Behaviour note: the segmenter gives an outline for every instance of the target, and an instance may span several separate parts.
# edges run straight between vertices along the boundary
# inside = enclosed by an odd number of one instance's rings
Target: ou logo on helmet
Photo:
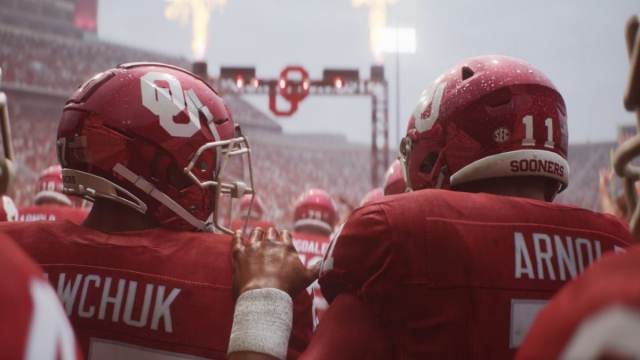
[[[423,92],[414,113],[416,131],[420,132],[424,132],[431,129],[438,118],[442,99],[446,85],[446,82],[441,82],[437,80],[434,84]],[[428,116],[426,116],[429,105],[431,103],[431,110]]]
[[[201,111],[210,122],[214,118],[209,110],[200,100],[192,89],[184,91],[178,79],[174,76],[170,74],[161,72],[150,72],[141,77],[141,82],[142,104],[155,115],[159,117],[160,125],[165,130],[171,135],[177,137],[190,137],[201,129],[199,115]],[[188,123],[175,123],[174,117],[184,111],[186,107],[189,119]],[[157,86],[157,81],[164,81],[169,85],[169,89]]]

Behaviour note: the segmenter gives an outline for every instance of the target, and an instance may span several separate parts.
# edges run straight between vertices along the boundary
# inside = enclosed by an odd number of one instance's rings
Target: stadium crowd
[[[59,91],[67,93],[80,85],[89,75],[94,74],[109,68],[116,64],[122,63],[136,59],[142,59],[172,64],[189,68],[186,60],[100,41],[83,41],[78,39],[46,34],[0,23],[0,66],[4,71],[4,81],[26,86]]]
[[[255,136],[251,140],[256,149],[256,170],[258,185],[265,193],[265,203],[269,209],[268,218],[281,224],[289,224],[292,220],[291,215],[287,210],[299,193],[312,187],[325,188],[352,206],[358,203],[360,197],[367,191],[368,175],[368,148],[356,145],[335,147],[327,146],[309,146],[303,142],[295,142],[283,134],[278,124],[236,95],[230,94],[224,98],[236,121],[249,130],[268,131],[264,136]],[[136,59],[142,59],[188,67],[184,60],[99,41],[88,42],[77,39],[44,34],[0,24],[0,66],[3,70],[3,83],[16,88],[37,89],[69,93],[89,77],[116,64]],[[54,133],[57,126],[56,114],[61,110],[59,98],[52,106],[51,100],[36,104],[21,97],[10,104],[9,110],[13,121],[18,168],[17,184],[12,195],[19,206],[27,206],[35,194],[35,182],[38,172],[56,162],[55,143],[50,134]],[[296,175],[288,186],[281,182],[265,180],[279,177],[273,174],[285,175],[293,166],[296,170]],[[340,169],[352,169],[363,176],[355,181]]]
[[[273,184],[274,189],[269,189],[269,182],[259,183],[260,187],[266,190],[265,202],[271,211],[269,216],[279,223],[291,221],[286,209],[300,192],[312,187],[324,188],[354,206],[368,189],[368,149],[354,145],[341,156],[341,151],[332,146],[308,146],[290,141],[289,136],[281,135],[281,127],[268,117],[236,95],[230,94],[225,99],[233,114],[235,120],[249,130],[255,129],[273,132],[263,138],[255,137],[250,140],[258,147],[264,147],[264,151],[256,151],[257,157],[261,158],[256,171],[258,175],[270,176],[266,170],[283,171],[293,165],[303,167],[307,164],[307,171],[296,171],[299,185],[287,187]],[[122,63],[135,59],[144,59],[188,67],[186,60],[180,59],[100,41],[84,41],[80,39],[56,36],[0,24],[0,66],[3,70],[3,82],[16,86],[51,90],[62,93],[69,93],[90,76],[115,64]],[[10,106],[11,115],[14,119],[18,163],[25,165],[19,167],[19,176],[14,196],[17,204],[26,205],[33,194],[34,184],[38,172],[55,162],[54,144],[50,135],[57,125],[55,116],[49,116],[60,111],[60,106],[39,106],[15,100]],[[572,144],[569,149],[569,161],[575,175],[575,181],[568,190],[560,195],[557,201],[594,210],[600,210],[600,197],[594,189],[598,188],[598,169],[608,167],[609,153],[617,144],[612,143]],[[356,180],[340,169],[354,169],[363,176]],[[328,164],[321,168],[316,164]],[[298,151],[289,151],[293,147]],[[288,146],[278,146],[284,143]]]

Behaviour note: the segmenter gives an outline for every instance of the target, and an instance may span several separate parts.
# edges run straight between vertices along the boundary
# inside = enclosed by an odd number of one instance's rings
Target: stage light
[[[309,89],[310,83],[309,85],[309,81],[303,81],[303,88],[305,91]]]
[[[323,69],[323,83],[327,85],[332,85],[336,88],[339,89],[359,82],[359,73],[358,69],[332,69]]]
[[[227,81],[230,81],[236,84],[237,87],[240,88],[249,83],[256,77],[255,68],[251,67],[221,67],[220,74],[220,79]]]
[[[251,82],[252,86],[256,88],[258,88],[260,85],[260,81],[258,79],[254,78],[253,78]]]
[[[286,87],[286,80],[282,79],[280,79],[279,82],[279,86],[282,90],[283,89]]]

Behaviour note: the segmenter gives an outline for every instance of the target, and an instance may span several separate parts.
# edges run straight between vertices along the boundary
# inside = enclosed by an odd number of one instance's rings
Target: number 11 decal
[[[533,122],[534,120],[532,115],[527,115],[523,117],[522,121],[525,126],[525,137],[522,142],[522,146],[535,146],[536,141],[533,135],[534,131]],[[553,140],[553,118],[545,118],[545,126],[547,130],[547,138],[544,144],[545,147],[550,148],[554,148],[555,144]]]

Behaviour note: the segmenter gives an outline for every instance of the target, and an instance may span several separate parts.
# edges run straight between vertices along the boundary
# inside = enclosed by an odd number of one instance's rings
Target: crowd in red
[[[19,168],[17,183],[13,195],[18,205],[29,204],[34,194],[34,182],[41,170],[56,162],[54,142],[58,117],[65,97],[91,75],[120,63],[138,60],[165,62],[188,68],[187,60],[95,40],[85,40],[46,34],[0,24],[0,66],[3,70],[3,86],[9,91],[14,143]],[[311,187],[327,189],[346,213],[370,188],[369,148],[363,146],[348,144],[323,144],[317,141],[313,144],[299,140],[294,136],[282,134],[281,126],[235,94],[224,97],[236,120],[246,131],[254,148],[254,173],[256,184],[265,205],[270,220],[287,226],[291,220],[287,210],[299,194]],[[575,145],[570,147],[571,185],[557,200],[591,209],[599,209],[597,169],[606,167],[608,163],[607,150],[616,147],[614,142],[608,143]]]
[[[13,88],[49,92],[60,100],[35,101],[25,96],[10,97],[10,109],[12,120],[14,144],[19,167],[17,183],[13,195],[18,205],[29,204],[34,194],[35,182],[39,171],[56,162],[55,141],[56,126],[64,97],[91,75],[120,63],[141,59],[169,63],[188,68],[188,63],[184,60],[99,41],[88,41],[39,33],[0,24],[0,65],[3,70],[3,85]],[[254,173],[258,189],[268,211],[270,220],[282,224],[289,224],[291,220],[287,211],[298,195],[309,187],[318,187],[326,189],[337,199],[343,199],[349,205],[357,204],[369,185],[369,149],[363,146],[342,144],[338,146],[309,145],[282,134],[278,124],[237,96],[232,95],[225,97],[236,121],[254,135],[249,137],[254,149]]]
[[[110,68],[118,64],[134,60],[162,62],[188,68],[190,64],[184,59],[178,58],[95,40],[89,41],[57,36],[4,25],[0,25],[0,66],[3,70],[3,81],[25,86],[32,86],[42,89],[57,90],[67,92],[79,86],[88,76]]]

